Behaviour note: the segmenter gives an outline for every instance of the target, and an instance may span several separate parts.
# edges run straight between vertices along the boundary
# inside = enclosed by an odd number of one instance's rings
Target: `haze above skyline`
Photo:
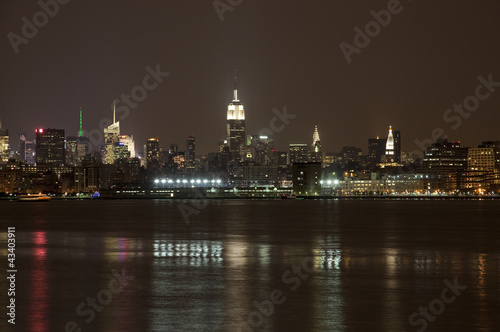
[[[416,149],[415,140],[431,139],[434,128],[441,127],[450,139],[459,140],[466,146],[475,146],[483,140],[500,140],[499,129],[500,91],[493,92],[456,130],[442,119],[444,112],[475,93],[479,75],[500,82],[500,49],[495,32],[500,31],[500,23],[496,17],[500,4],[493,1],[474,3],[401,1],[402,10],[348,63],[339,45],[342,41],[354,45],[355,26],[362,28],[375,18],[369,12],[387,9],[389,1],[321,1],[310,4],[285,2],[245,1],[224,14],[222,22],[211,1],[196,2],[134,1],[71,1],[60,8],[27,44],[21,44],[17,55],[7,36],[11,32],[22,36],[23,16],[32,21],[33,15],[41,10],[38,2],[6,0],[0,4],[0,31],[4,37],[0,43],[0,114],[4,127],[10,130],[12,148],[17,149],[17,134],[20,130],[33,139],[35,128],[64,128],[68,136],[77,135],[80,105],[84,110],[84,127],[87,132],[100,128],[100,121],[112,118],[111,102],[142,84],[150,66],[169,73],[120,123],[123,133],[134,135],[139,151],[148,137],[158,137],[163,147],[176,142],[181,149],[188,135],[195,135],[197,142],[197,153],[215,152],[217,140],[226,136],[226,111],[233,94],[233,70],[238,67],[238,97],[245,106],[247,134],[255,134],[269,125],[275,108],[297,116],[284,129],[275,135],[277,149],[286,150],[290,143],[310,143],[317,123],[324,152],[335,152],[347,145],[354,145],[367,151],[367,138],[387,135],[389,125],[401,131],[404,151]]]

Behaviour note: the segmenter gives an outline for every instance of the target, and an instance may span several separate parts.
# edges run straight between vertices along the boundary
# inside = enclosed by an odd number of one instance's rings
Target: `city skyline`
[[[104,148],[103,153],[106,154],[105,150],[106,140],[105,138],[107,130],[116,130],[117,142],[119,136],[123,139],[133,140],[131,141],[136,144],[132,149],[134,151],[143,151],[143,155],[147,152],[140,149],[151,137],[157,137],[159,145],[164,151],[168,151],[168,147],[173,144],[183,143],[189,137],[197,137],[198,142],[204,142],[198,136],[191,133],[185,135],[184,139],[179,141],[168,140],[166,141],[159,139],[160,135],[145,135],[149,137],[142,142],[134,141],[134,132],[125,135],[120,132],[120,121],[116,119],[116,106],[113,102],[112,118],[111,122],[101,131],[103,132],[102,141],[97,145],[90,143],[90,152],[94,151],[99,152],[100,148]],[[88,132],[85,128],[83,117],[83,107],[79,107],[79,116],[78,129],[74,136],[67,128],[43,127],[36,127],[31,135],[26,131],[20,131],[13,135],[12,131],[9,132],[9,128],[5,128],[0,117],[0,128],[9,134],[10,149],[13,152],[18,152],[18,146],[20,138],[36,140],[36,135],[40,129],[63,129],[66,133],[66,137],[83,137],[88,138]],[[416,153],[416,158],[427,149],[432,143],[436,143],[443,138],[453,142],[455,141],[463,143],[464,140],[459,138],[451,138],[445,135],[437,137],[433,136],[424,139],[418,144],[414,150],[410,151],[402,149],[405,140],[401,138],[400,130],[397,130],[398,143],[400,152]],[[321,153],[339,152],[346,147],[359,147],[365,155],[370,153],[370,144],[369,140],[387,136],[377,134],[373,137],[364,136],[365,144],[358,146],[351,144],[348,141],[337,150],[329,150],[321,149]],[[243,105],[238,97],[238,90],[235,83],[233,94],[233,98],[229,105],[227,112],[227,121],[236,119],[236,117],[230,119],[230,114],[233,110],[236,101],[237,107],[241,106],[243,121],[246,121]],[[305,144],[305,142],[294,141],[288,142],[280,142],[275,140],[278,145],[284,148],[277,148],[278,151],[289,151],[290,144]],[[463,146],[475,147],[486,141],[496,141],[500,140],[500,134],[496,137],[489,139],[478,137],[476,142],[471,145],[465,145]],[[212,149],[205,152],[198,151],[197,155],[204,155],[217,150],[217,141],[214,141]],[[314,123],[313,147],[316,141],[316,135],[318,135],[318,125]],[[387,142],[386,149],[393,150],[395,141],[393,137],[391,143]],[[392,137],[393,125],[389,125],[389,132],[387,139]],[[258,133],[247,131],[245,135],[247,138]],[[226,135],[217,140],[225,140],[230,136],[227,130]],[[388,149],[390,143],[391,149]],[[412,137],[407,139],[412,140]]]
[[[365,148],[365,138],[385,135],[386,126],[391,125],[404,133],[403,149],[409,151],[416,149],[415,139],[422,140],[429,138],[435,128],[442,128],[451,140],[461,140],[465,145],[474,146],[484,139],[492,140],[498,137],[495,123],[499,121],[500,96],[495,92],[455,128],[457,122],[443,120],[445,113],[474,93],[480,76],[500,82],[497,60],[500,54],[494,42],[499,23],[494,17],[499,4],[483,2],[472,8],[466,4],[436,4],[431,12],[422,2],[404,3],[404,9],[361,53],[352,55],[352,63],[347,63],[339,44],[343,42],[351,44],[355,27],[362,27],[372,19],[370,12],[382,10],[387,2],[363,4],[325,3],[321,10],[314,7],[302,8],[274,3],[258,2],[241,4],[220,21],[210,2],[205,5],[158,3],[117,5],[93,1],[83,4],[72,2],[60,7],[58,14],[16,53],[6,37],[0,55],[3,76],[0,92],[1,117],[13,137],[18,131],[31,132],[36,128],[65,128],[69,134],[78,129],[74,110],[84,106],[86,130],[100,129],[100,120],[110,118],[111,101],[134,90],[149,72],[146,68],[170,73],[134,109],[130,108],[126,119],[121,121],[125,133],[134,132],[136,142],[143,142],[150,136],[159,137],[162,142],[182,142],[189,133],[201,138],[197,150],[204,154],[214,149],[214,142],[224,136],[224,110],[231,99],[232,69],[239,68],[241,99],[245,101],[248,132],[255,133],[266,127],[273,116],[273,109],[287,107],[289,113],[296,114],[299,121],[293,121],[281,132],[276,134],[277,148],[284,149],[287,142],[309,142],[309,128],[322,123],[322,151],[336,151],[348,144]],[[2,32],[21,34],[23,15],[29,18],[40,9],[37,3],[10,3],[2,5]],[[169,23],[185,28],[197,25],[202,27],[182,37],[170,32]],[[93,26],[81,24],[84,17],[92,17]],[[125,25],[120,23],[123,17],[135,17]],[[195,121],[185,121],[186,109]],[[149,32],[137,34],[142,28]]]

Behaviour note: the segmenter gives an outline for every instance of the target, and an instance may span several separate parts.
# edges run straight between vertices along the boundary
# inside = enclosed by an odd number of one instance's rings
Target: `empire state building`
[[[245,152],[246,143],[245,126],[245,113],[243,105],[238,98],[237,84],[237,80],[236,71],[235,72],[235,81],[234,94],[233,101],[228,105],[227,116],[227,141],[229,146],[229,150],[232,154],[234,159],[240,160],[244,158]]]

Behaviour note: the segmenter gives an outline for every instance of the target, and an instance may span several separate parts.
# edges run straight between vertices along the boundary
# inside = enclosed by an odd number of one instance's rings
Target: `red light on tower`
[[[39,133],[43,133],[45,131],[43,129],[39,129]]]

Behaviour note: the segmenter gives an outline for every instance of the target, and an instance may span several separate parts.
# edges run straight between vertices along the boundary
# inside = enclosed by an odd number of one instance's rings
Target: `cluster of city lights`
[[[211,241],[192,242],[176,243],[165,240],[155,240],[154,247],[154,257],[184,257],[206,259],[221,259],[222,257],[223,247],[222,242],[218,241],[213,242]]]
[[[217,179],[193,179],[189,180],[185,179],[175,179],[177,180],[169,179],[155,179],[154,182],[156,184],[208,184],[213,184],[211,185],[217,184],[221,184],[223,180]]]
[[[332,185],[332,184],[336,186],[340,184],[340,181],[338,180],[320,180],[320,184],[322,185],[324,184],[328,185]]]

